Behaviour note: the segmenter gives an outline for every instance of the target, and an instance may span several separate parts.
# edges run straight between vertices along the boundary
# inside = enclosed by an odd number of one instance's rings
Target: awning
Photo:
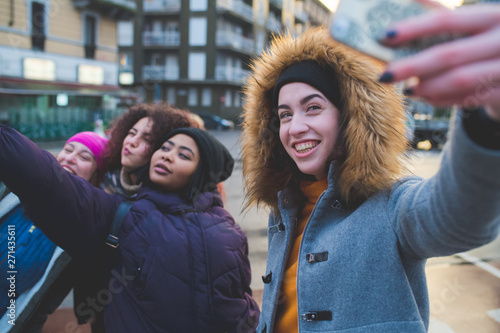
[[[99,96],[108,95],[116,97],[128,98],[134,98],[138,96],[135,92],[123,90],[119,85],[93,85],[55,81],[45,81],[29,80],[17,78],[0,77],[0,94],[33,95],[56,95],[62,93],[69,95],[88,96]]]

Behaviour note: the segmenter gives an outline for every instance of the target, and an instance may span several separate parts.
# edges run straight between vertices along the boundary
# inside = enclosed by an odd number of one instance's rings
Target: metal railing
[[[146,12],[176,12],[181,10],[181,0],[153,0],[148,1],[144,0],[143,3],[143,10]]]
[[[229,10],[240,15],[244,17],[250,21],[253,21],[253,10],[251,6],[247,4],[240,0],[217,0],[217,8],[219,8]]]
[[[146,46],[154,45],[175,46],[180,46],[180,32],[176,31],[147,31],[143,33],[143,45]]]
[[[227,31],[216,31],[216,46],[230,46],[236,49],[243,50],[251,53],[255,52],[255,44],[252,38],[245,37],[235,32]]]
[[[280,21],[275,17],[270,15],[266,23],[266,28],[271,31],[277,33],[279,33],[281,30],[281,21]]]
[[[249,75],[249,71],[238,68],[223,66],[216,66],[215,69],[215,80],[220,81],[226,81],[239,83],[243,83],[248,75]]]
[[[166,80],[175,80],[179,79],[179,66],[165,66],[149,65],[145,65],[142,70],[142,74],[143,80],[161,80],[159,81]]]

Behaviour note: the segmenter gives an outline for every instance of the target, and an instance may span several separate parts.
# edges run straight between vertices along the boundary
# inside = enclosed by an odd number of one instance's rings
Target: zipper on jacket
[[[192,267],[193,267],[193,259],[191,239],[188,223],[187,223],[185,218],[181,219],[183,220],[185,227],[187,237],[186,238],[188,245],[188,249],[189,247],[188,253],[190,273],[190,280],[191,284],[190,289],[192,294],[191,296],[191,300],[193,304],[194,310],[193,316],[195,322],[196,332],[200,332],[197,309],[196,304],[196,299],[194,275]]]
[[[322,192],[317,201],[307,221],[303,231],[302,234],[301,242],[300,242],[298,255],[297,262],[296,285],[297,303],[297,311],[298,325],[299,327],[297,328],[300,333],[300,323],[301,317],[299,309],[299,299],[298,294],[299,296],[298,288],[299,274],[299,268],[301,252],[304,236],[308,228],[309,224],[313,217],[317,207],[320,202],[321,199],[327,190],[326,190]]]
[[[211,317],[212,332],[215,332],[215,317],[213,301],[212,286],[212,280],[210,279],[211,273],[210,269],[211,265],[210,259],[208,254],[206,237],[205,236],[205,228],[203,228],[199,218],[199,214],[195,212],[195,215],[203,242],[204,254],[205,258],[205,262],[207,262],[206,269],[208,285],[209,300],[209,304]]]

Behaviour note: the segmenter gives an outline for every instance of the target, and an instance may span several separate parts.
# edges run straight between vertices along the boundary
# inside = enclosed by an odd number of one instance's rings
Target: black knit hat
[[[197,144],[200,155],[200,162],[191,181],[181,192],[184,197],[193,200],[197,194],[215,190],[217,184],[229,178],[233,170],[234,165],[234,161],[229,152],[223,144],[206,131],[198,128],[180,128],[172,131],[163,136],[156,144],[154,151],[158,150],[168,139],[178,134],[184,134],[190,136]]]
[[[337,77],[331,68],[327,66],[324,66],[317,62],[312,60],[305,60],[292,65],[283,71],[278,80],[273,90],[273,106],[277,108],[280,89],[286,84],[296,82],[301,82],[310,85],[318,90],[335,106],[341,111],[342,103],[339,85],[337,79]]]

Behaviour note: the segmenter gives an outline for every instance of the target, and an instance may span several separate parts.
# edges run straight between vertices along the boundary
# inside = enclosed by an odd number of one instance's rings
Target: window
[[[190,0],[190,10],[193,11],[206,11],[207,9],[207,0]]]
[[[227,89],[225,92],[225,105],[223,106],[227,107],[231,107],[232,103],[232,97],[231,90]]]
[[[154,66],[163,66],[162,58],[160,54],[158,53],[153,53],[151,57],[151,65]]]
[[[176,91],[174,87],[168,87],[166,91],[167,95],[167,103],[172,104],[170,105],[175,105],[176,103]]]
[[[235,91],[234,94],[234,106],[236,107],[240,107],[241,105],[241,97],[239,92],[237,91]]]
[[[97,18],[93,15],[88,14],[84,16],[84,38],[85,58],[91,59],[95,59],[95,54],[97,42],[97,35],[96,37],[97,29]]]
[[[162,98],[161,93],[161,86],[159,84],[155,84],[154,87],[154,102],[159,103],[157,102],[161,102]]]
[[[207,21],[205,17],[200,17],[196,18],[191,18],[189,22],[189,45],[194,46],[202,46],[206,45],[207,35]]]
[[[132,57],[132,53],[130,52],[123,52],[119,54],[119,67],[120,69],[124,69],[131,70],[133,65]]]
[[[194,80],[204,80],[206,76],[206,54],[199,52],[194,52],[189,54],[188,63],[188,75],[189,79]]]
[[[202,106],[211,106],[212,101],[211,90],[210,88],[204,88],[202,91]]]
[[[132,21],[119,21],[117,26],[118,34],[118,45],[123,46],[133,46],[134,30],[133,32],[134,27]]]
[[[188,97],[188,106],[197,106],[198,104],[198,89],[196,88],[189,88]]]
[[[41,3],[37,2],[31,2],[31,13],[32,45],[32,49],[35,50],[44,51],[45,45],[45,37],[46,39],[45,32],[46,21],[45,10],[45,5]]]

